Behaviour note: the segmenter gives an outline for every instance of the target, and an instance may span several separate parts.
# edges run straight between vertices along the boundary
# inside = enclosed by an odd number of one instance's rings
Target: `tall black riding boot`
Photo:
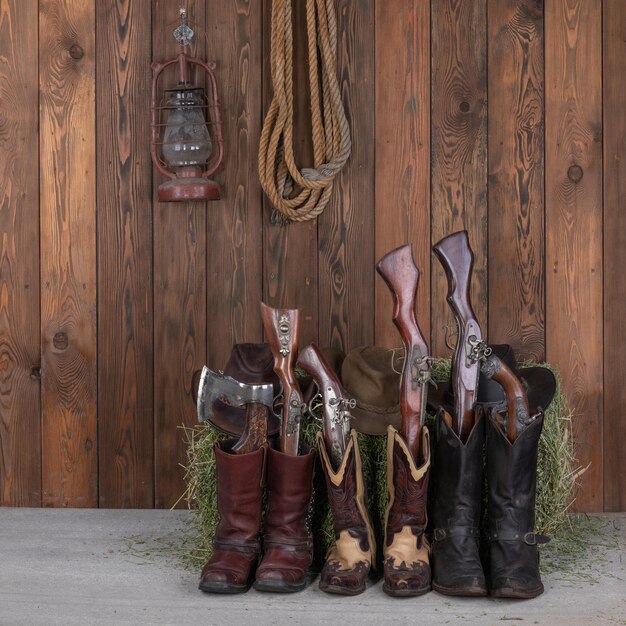
[[[479,552],[481,496],[483,465],[484,419],[481,412],[464,445],[446,421],[444,411],[440,410],[436,418],[432,476],[434,493],[432,507],[433,529],[431,551],[431,562],[433,578],[432,589],[442,594],[460,596],[486,596],[487,589]]]
[[[490,567],[489,578],[490,595],[495,597],[518,598],[534,598],[544,591],[539,572],[539,556],[537,544],[546,542],[548,538],[534,534],[538,443],[543,423],[542,414],[522,430],[512,445],[496,422],[495,413],[489,416],[487,438],[487,464]]]

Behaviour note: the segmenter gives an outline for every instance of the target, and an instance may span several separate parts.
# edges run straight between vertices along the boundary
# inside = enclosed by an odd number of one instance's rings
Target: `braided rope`
[[[311,220],[321,213],[329,201],[334,181],[350,155],[351,147],[350,132],[344,109],[336,73],[337,57],[336,53],[337,31],[334,0],[307,0],[306,9],[309,78],[311,99],[311,115],[314,167],[299,169],[295,161],[293,145],[293,122],[294,118],[292,0],[273,0],[271,22],[271,72],[274,95],[265,119],[260,140],[258,165],[260,181],[263,189],[284,222]]]

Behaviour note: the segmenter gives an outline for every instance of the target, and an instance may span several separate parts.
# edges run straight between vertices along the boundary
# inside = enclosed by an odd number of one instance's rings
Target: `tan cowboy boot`
[[[345,595],[357,595],[365,590],[365,581],[375,559],[375,541],[365,502],[365,493],[362,466],[356,431],[352,429],[343,458],[338,470],[334,471],[328,455],[322,434],[318,433],[318,448],[326,480],[329,502],[332,513],[335,538],[327,555],[326,561],[320,576],[320,589],[327,592]]]
[[[429,562],[429,545],[425,533],[427,521],[427,495],[430,464],[430,448],[428,428],[422,427],[422,449],[424,457],[417,466],[403,438],[393,426],[388,426],[387,464],[390,499],[387,507],[385,529],[385,543],[383,548],[384,570],[384,578],[383,591],[392,596],[418,596],[430,590],[431,584],[431,574]]]

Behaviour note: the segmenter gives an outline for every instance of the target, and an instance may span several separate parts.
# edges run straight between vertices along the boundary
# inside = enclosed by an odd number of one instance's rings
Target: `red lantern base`
[[[158,189],[158,197],[159,201],[166,202],[207,201],[220,199],[220,192],[218,184],[211,180],[203,178],[175,178],[160,185]]]

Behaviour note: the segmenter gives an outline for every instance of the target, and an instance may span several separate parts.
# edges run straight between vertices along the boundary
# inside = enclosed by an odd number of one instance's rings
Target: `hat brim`
[[[369,435],[386,435],[388,426],[392,425],[396,430],[400,430],[402,418],[399,407],[388,408],[376,407],[368,405],[359,405],[357,400],[357,406],[349,411],[352,417],[351,425],[357,432]],[[348,397],[351,397],[349,391],[347,390]]]

